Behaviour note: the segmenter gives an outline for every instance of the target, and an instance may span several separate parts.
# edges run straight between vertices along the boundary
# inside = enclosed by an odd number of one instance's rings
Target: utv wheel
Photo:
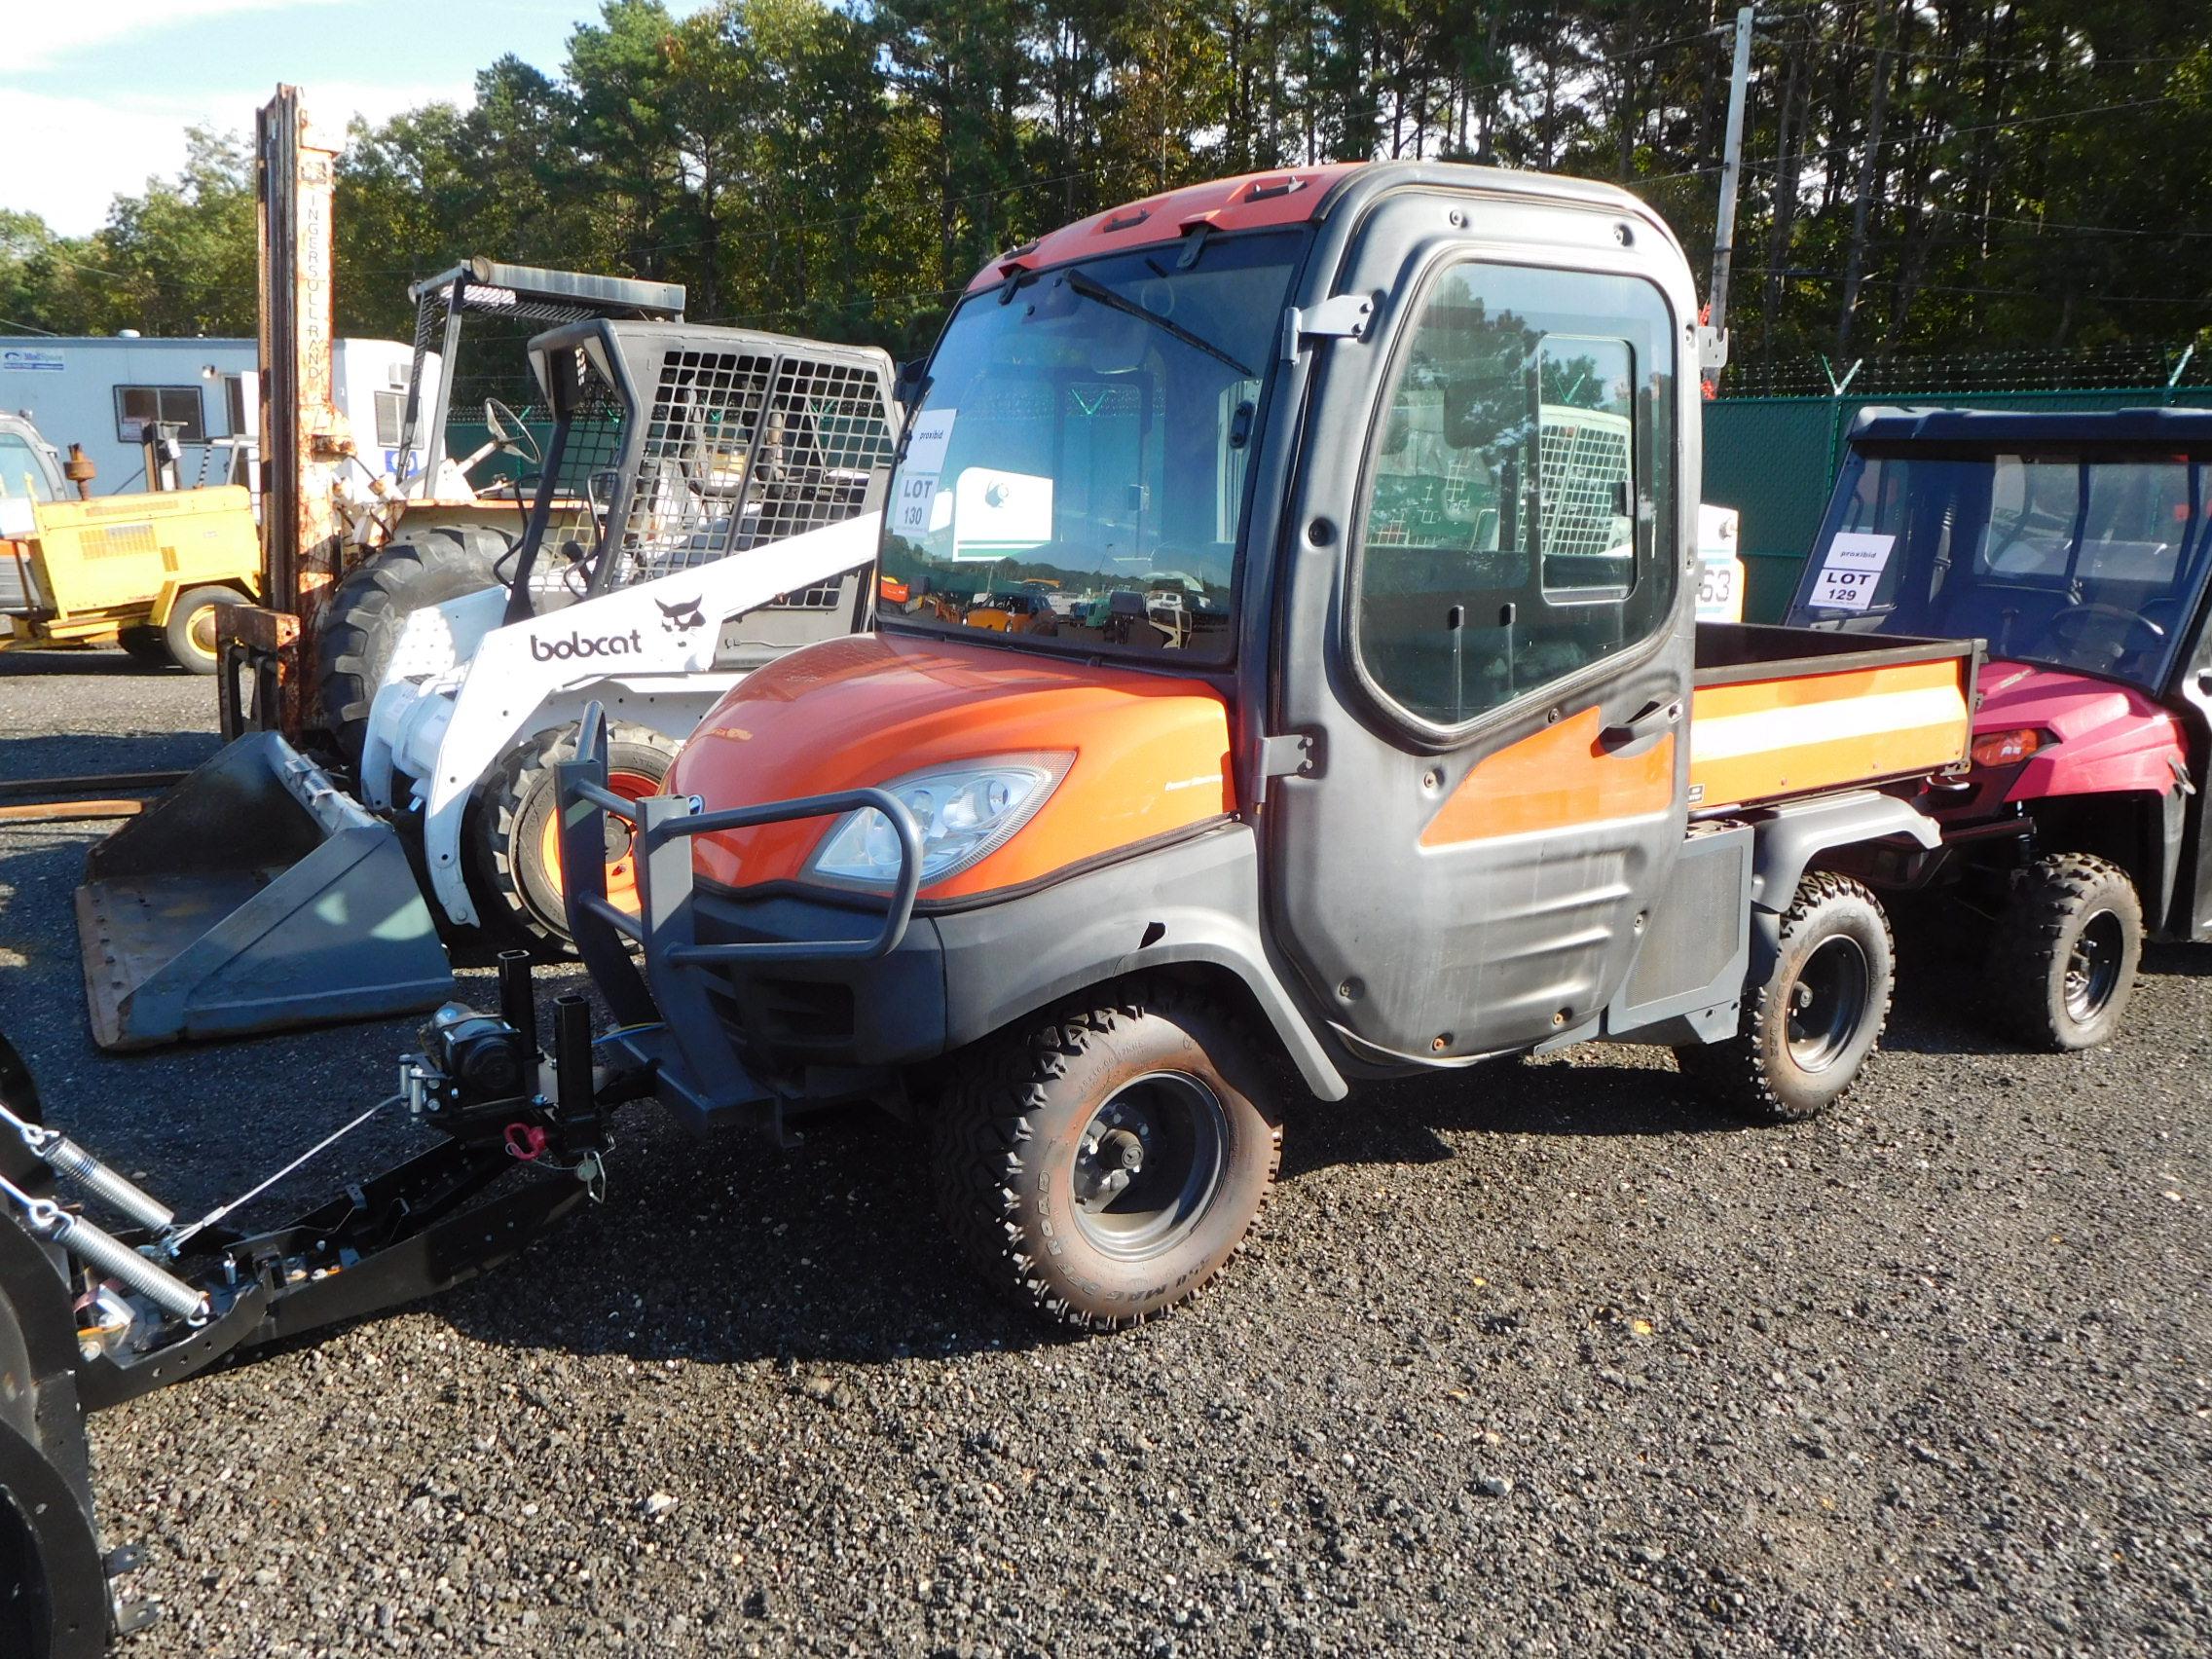
[[[940,1214],[976,1266],[1017,1303],[1070,1326],[1102,1331],[1129,1325],[1190,1299],[1218,1273],[1242,1243],[1279,1164],[1280,1141],[1258,1054],[1220,1007],[1163,981],[1130,985],[1114,1001],[1070,1003],[978,1044],[947,1089],[935,1124],[934,1176]]]
[[[2031,866],[1993,930],[1986,977],[1993,1014],[2005,1029],[2027,1045],[2061,1051],[2088,1049],[2106,1043],[2117,1029],[2132,991],[2141,951],[2143,928],[2140,900],[2131,880],[2120,866],[2085,854],[2048,856]]]
[[[221,587],[203,587],[184,591],[173,603],[163,635],[167,659],[188,672],[199,675],[214,675],[218,662],[215,623],[219,608],[243,603],[243,596],[234,590]]]
[[[1860,1075],[1883,1031],[1893,993],[1895,953],[1888,918],[1868,890],[1849,877],[1817,871],[1804,878],[1783,922],[1776,962],[1763,983],[1748,987],[1739,1034],[1727,1041],[1677,1050],[1679,1069],[1718,1100],[1754,1122],[1777,1124],[1809,1121],[1845,1096]]]
[[[555,761],[574,756],[576,729],[557,727],[511,749],[481,784],[464,831],[470,863],[471,891],[483,927],[513,942],[547,954],[565,951],[569,944],[560,856]],[[607,746],[609,789],[634,800],[660,793],[678,749],[675,741],[647,727],[609,722]],[[610,901],[634,912],[639,906],[634,837],[630,828],[608,814],[606,818],[606,882]]]
[[[344,575],[332,593],[316,644],[315,677],[324,720],[349,765],[358,768],[370,708],[409,612],[498,585],[498,564],[513,546],[507,536],[488,528],[469,526],[403,529],[401,538],[376,551]]]

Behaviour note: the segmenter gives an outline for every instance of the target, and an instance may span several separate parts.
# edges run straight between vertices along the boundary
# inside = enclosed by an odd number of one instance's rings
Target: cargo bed
[[[1866,636],[1750,624],[1699,624],[1690,726],[1690,811],[1697,815],[1965,767],[1968,761],[1980,646],[1975,641],[1887,638],[1870,647]]]

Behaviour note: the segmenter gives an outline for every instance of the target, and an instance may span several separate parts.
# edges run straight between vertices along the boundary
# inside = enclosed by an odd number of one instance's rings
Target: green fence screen
[[[1779,621],[1797,584],[1800,566],[1811,548],[1842,459],[1847,434],[1859,411],[1869,406],[2105,411],[2155,405],[2212,408],[2212,387],[2198,386],[2090,390],[1946,393],[1917,397],[1892,392],[1866,397],[1751,396],[1722,398],[1704,404],[1704,501],[1741,513],[1741,550],[1746,568],[1746,620]]]

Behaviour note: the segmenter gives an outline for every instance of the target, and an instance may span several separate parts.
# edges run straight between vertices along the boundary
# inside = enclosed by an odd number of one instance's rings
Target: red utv
[[[2212,852],[2204,823],[2207,760],[2212,752],[2212,637],[2206,621],[2206,574],[2212,564],[2212,411],[2143,409],[2099,414],[1871,410],[1861,416],[1827,513],[1787,621],[1849,633],[1978,636],[1988,646],[1970,771],[1930,789],[1945,839],[1936,853],[1887,873],[1899,883],[1932,888],[1988,920],[1988,981],[1994,1013],[2024,1041],[2064,1051],[2096,1046],[2112,1036],[2132,988],[2143,940],[2212,939]]]

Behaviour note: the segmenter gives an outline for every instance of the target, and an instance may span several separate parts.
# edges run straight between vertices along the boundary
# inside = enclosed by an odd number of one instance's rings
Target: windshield
[[[2120,679],[2152,690],[2163,684],[2193,614],[2212,552],[2204,517],[2212,461],[2190,456],[2111,451],[1967,454],[1899,448],[1890,453],[1854,451],[1800,586],[1790,621],[1852,631],[1984,639],[1993,656]]]
[[[940,340],[893,481],[882,562],[879,614],[887,620],[938,629],[977,629],[1130,655],[1183,652],[1214,662],[1229,657],[1245,479],[1289,282],[1307,241],[1302,230],[1153,246],[1046,273],[969,297]]]

